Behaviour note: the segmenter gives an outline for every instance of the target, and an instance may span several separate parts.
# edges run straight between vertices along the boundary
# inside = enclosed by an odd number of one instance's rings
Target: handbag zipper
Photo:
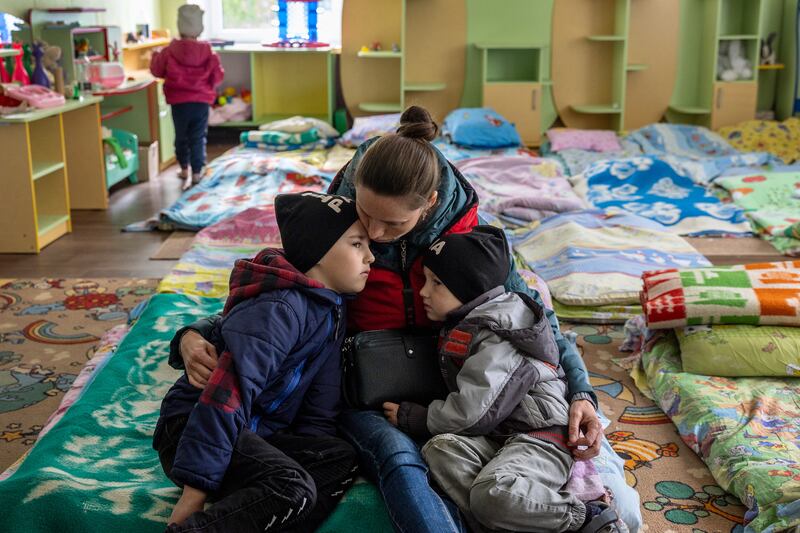
[[[408,271],[406,267],[407,255],[407,240],[401,240],[400,243],[401,269],[401,276],[403,283],[403,288],[402,290],[404,306],[406,324],[408,328],[414,328],[415,324],[415,309],[413,289],[411,285]]]

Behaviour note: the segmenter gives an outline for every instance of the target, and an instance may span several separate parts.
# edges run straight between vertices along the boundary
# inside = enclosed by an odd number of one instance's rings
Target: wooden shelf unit
[[[481,69],[482,89],[482,105],[493,109],[514,124],[524,145],[535,146],[540,145],[541,133],[549,126],[543,123],[541,110],[543,97],[543,56],[549,49],[548,45],[535,43],[527,44],[480,43],[476,44],[482,55]]]
[[[557,0],[554,4],[553,20],[552,61],[553,97],[558,114],[567,127],[590,129],[630,130],[661,120],[670,101],[677,68],[677,36],[680,11],[679,0]]]
[[[680,27],[679,71],[667,117],[672,122],[690,123],[716,129],[754,118],[758,99],[758,83],[759,37],[761,29],[762,0],[684,0]],[[727,82],[717,79],[718,56],[722,42],[740,40],[753,71],[752,79]]]
[[[287,49],[271,48],[258,45],[234,45],[214,49],[219,55],[226,72],[226,78],[222,87],[235,87],[239,92],[242,88],[251,90],[252,119],[244,121],[234,121],[218,125],[216,127],[251,127],[297,115],[319,118],[332,124],[335,105],[334,82],[335,51],[330,48]]]
[[[465,76],[466,2],[454,0],[348,0],[343,7],[342,26],[341,84],[345,102],[352,116],[358,116],[370,113],[398,113],[413,103],[426,107],[437,121],[441,121],[448,112],[459,106]],[[384,52],[361,51],[361,47],[376,42],[381,42]],[[393,43],[399,45],[399,52],[391,51]]]

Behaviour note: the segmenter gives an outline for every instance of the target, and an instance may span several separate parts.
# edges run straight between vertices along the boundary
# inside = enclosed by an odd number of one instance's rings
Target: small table
[[[62,106],[4,116],[0,116],[0,151],[2,163],[2,192],[6,201],[0,212],[0,253],[38,253],[42,248],[71,230],[70,209],[107,209],[108,196],[105,184],[105,168],[100,123],[100,97],[91,96],[80,100],[69,100]]]

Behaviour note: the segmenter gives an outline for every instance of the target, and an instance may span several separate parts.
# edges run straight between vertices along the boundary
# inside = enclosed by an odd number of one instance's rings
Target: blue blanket
[[[652,124],[639,129],[628,135],[626,139],[637,144],[646,155],[662,156],[675,167],[679,169],[697,183],[705,185],[730,168],[735,167],[757,167],[765,165],[781,163],[775,156],[765,152],[755,152],[743,153],[730,146],[722,137],[707,129],[699,126],[671,124]]]
[[[651,156],[601,161],[589,166],[584,173],[570,179],[577,193],[595,207],[604,208],[610,212],[631,212],[659,222],[671,233],[694,236],[703,235],[750,235],[750,227],[742,209],[731,203],[723,203],[703,187],[694,183],[686,174],[662,158]]]
[[[173,204],[161,212],[161,219],[172,224],[176,227],[195,230],[208,226],[237,214],[249,208],[271,205],[276,195],[304,190],[325,190],[333,177],[333,173],[323,172],[317,167],[301,161],[287,153],[276,155],[261,150],[243,148],[226,153],[211,162],[201,183],[186,192]]]

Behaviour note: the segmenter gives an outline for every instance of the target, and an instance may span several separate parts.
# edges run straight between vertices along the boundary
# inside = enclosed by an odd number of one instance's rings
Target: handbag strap
[[[403,240],[400,242],[401,264],[401,275],[403,282],[403,291],[402,289],[405,319],[407,328],[412,330],[415,326],[415,311],[414,292],[411,284],[409,271],[406,267],[407,241]]]

